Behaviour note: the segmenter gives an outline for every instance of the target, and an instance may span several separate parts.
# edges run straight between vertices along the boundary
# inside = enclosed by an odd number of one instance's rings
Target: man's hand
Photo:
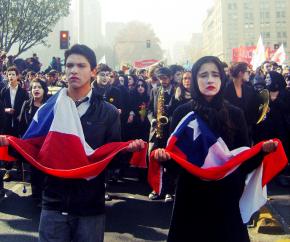
[[[159,148],[155,150],[154,157],[157,161],[162,162],[164,162],[170,160],[171,158],[170,154],[164,149],[161,149]]]
[[[265,142],[264,142],[262,146],[262,150],[267,153],[269,153],[275,151],[278,145],[278,142],[277,141],[269,140]]]
[[[134,152],[142,150],[145,146],[144,141],[141,139],[137,139],[133,141],[129,144],[129,145],[127,149],[128,152]]]
[[[127,122],[128,123],[132,123],[134,119],[134,115],[129,115]]]
[[[6,136],[2,135],[0,135],[0,146],[8,146],[9,144],[9,142]]]

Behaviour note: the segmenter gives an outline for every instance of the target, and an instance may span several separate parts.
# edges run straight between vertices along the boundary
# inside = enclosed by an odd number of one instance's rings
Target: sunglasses
[[[139,87],[143,87],[145,86],[141,84],[136,86],[139,88]]]

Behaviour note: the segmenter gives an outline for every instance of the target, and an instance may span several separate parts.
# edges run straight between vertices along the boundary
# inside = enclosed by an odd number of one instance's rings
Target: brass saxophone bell
[[[158,123],[159,121],[160,125],[164,126],[164,125],[168,124],[168,118],[165,116],[161,116],[158,118]]]

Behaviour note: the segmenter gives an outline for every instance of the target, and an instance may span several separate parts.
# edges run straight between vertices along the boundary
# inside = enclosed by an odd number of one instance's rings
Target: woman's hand
[[[262,150],[267,153],[269,153],[275,151],[278,145],[278,142],[277,141],[269,140],[267,141],[265,141],[262,146]]]
[[[0,146],[8,146],[9,145],[9,141],[5,135],[0,135]]]
[[[170,160],[171,158],[170,154],[164,149],[159,148],[155,150],[154,157],[157,161],[162,162]]]

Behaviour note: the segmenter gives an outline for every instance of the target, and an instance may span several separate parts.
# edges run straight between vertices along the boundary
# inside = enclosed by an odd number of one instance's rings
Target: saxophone
[[[161,139],[163,138],[163,125],[164,127],[167,123],[168,125],[168,118],[165,116],[164,101],[165,103],[164,90],[162,87],[157,101],[157,117],[156,134],[156,138]]]

